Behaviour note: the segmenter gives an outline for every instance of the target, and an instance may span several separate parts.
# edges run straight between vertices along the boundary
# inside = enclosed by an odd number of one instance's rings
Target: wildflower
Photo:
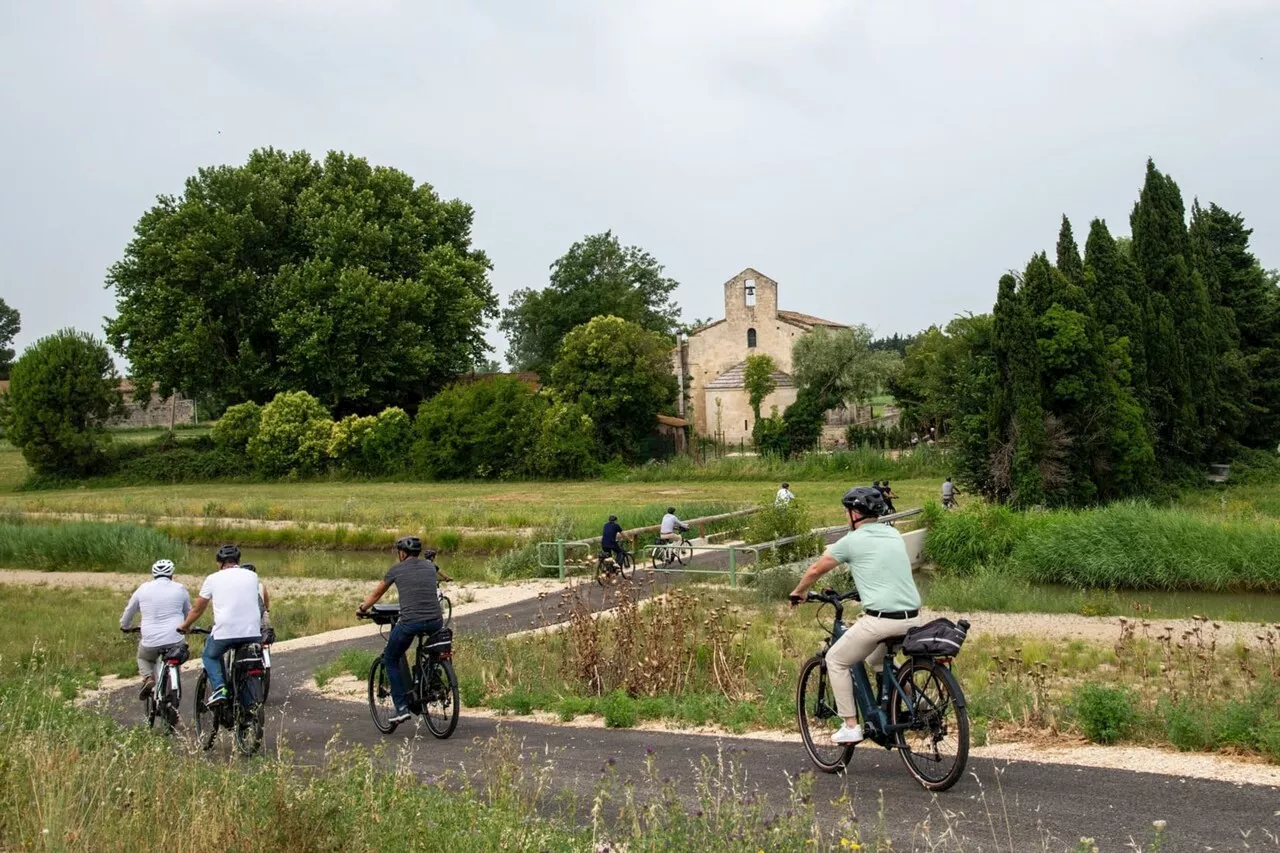
[[[1162,832],[1167,826],[1167,820],[1153,820],[1153,826],[1157,832]]]

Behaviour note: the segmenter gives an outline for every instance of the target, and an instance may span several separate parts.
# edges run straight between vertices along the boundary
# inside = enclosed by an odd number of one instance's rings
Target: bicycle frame
[[[892,737],[898,733],[912,728],[916,722],[916,706],[915,697],[906,691],[896,676],[896,655],[886,652],[882,665],[880,688],[878,696],[873,691],[865,662],[859,660],[851,669],[855,702],[865,722],[870,723],[870,728],[864,732],[867,737],[887,748],[893,747]],[[891,687],[902,698],[907,710],[907,721],[896,724],[889,724],[886,699],[891,695]],[[824,657],[829,650],[846,633],[847,627],[838,615],[833,624],[833,630],[822,653]]]

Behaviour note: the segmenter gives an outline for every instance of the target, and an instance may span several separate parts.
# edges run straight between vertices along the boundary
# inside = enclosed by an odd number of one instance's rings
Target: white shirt
[[[121,617],[120,628],[130,628],[136,615],[141,614],[140,645],[150,648],[162,648],[182,642],[185,638],[175,630],[184,620],[191,608],[190,595],[185,587],[169,578],[159,577],[141,585],[132,595]]]
[[[775,501],[776,504],[788,504],[796,497],[787,488],[780,488],[777,493]]]
[[[256,638],[261,636],[261,625],[258,593],[259,583],[257,573],[236,566],[222,569],[206,577],[199,594],[201,598],[213,600],[214,626],[210,637],[218,640]]]
[[[675,532],[682,524],[676,515],[670,513],[665,514],[661,522],[660,534],[669,534]]]

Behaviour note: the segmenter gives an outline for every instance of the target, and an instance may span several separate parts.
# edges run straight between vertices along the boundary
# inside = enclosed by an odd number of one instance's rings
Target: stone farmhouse
[[[118,386],[123,399],[123,409],[117,416],[108,421],[107,426],[111,428],[168,427],[173,425],[195,423],[197,418],[194,401],[180,395],[163,399],[153,398],[147,406],[134,399],[135,386],[129,379],[123,379]],[[9,386],[9,380],[0,380],[0,397],[7,393]]]
[[[793,342],[818,327],[834,329],[847,328],[846,324],[798,312],[778,309],[778,283],[749,267],[724,284],[725,318],[701,327],[681,339],[673,353],[673,367],[682,384],[681,415],[692,424],[695,433],[733,443],[751,439],[754,417],[743,381],[747,355],[768,354],[778,367],[774,375],[777,388],[764,402],[760,411],[767,416],[774,405],[781,412],[796,399],[797,387],[791,376]],[[841,410],[827,414],[824,439],[830,441],[841,435],[856,414]]]

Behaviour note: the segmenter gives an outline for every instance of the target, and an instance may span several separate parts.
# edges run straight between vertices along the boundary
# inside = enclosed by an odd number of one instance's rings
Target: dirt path
[[[1090,643],[1113,644],[1119,637],[1120,617],[1089,617],[1071,614],[974,612],[959,613],[945,610],[933,610],[926,608],[924,614],[926,618],[946,617],[951,619],[966,618],[971,622],[970,632],[974,635],[1014,636],[1086,641]],[[1210,631],[1216,630],[1219,640],[1254,640],[1262,627],[1257,622],[1207,622]],[[1189,619],[1138,619],[1138,635],[1142,636],[1144,623],[1149,636],[1154,637],[1168,627],[1176,638],[1196,627],[1197,623]]]

